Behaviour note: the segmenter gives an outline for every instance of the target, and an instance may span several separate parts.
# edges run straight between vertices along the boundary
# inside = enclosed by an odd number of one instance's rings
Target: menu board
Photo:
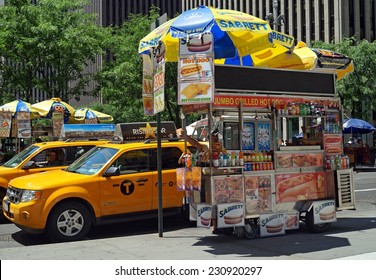
[[[212,52],[212,34],[205,34],[200,38],[192,38],[188,41],[184,40],[180,40],[180,44],[178,66],[178,105],[211,103],[214,102],[214,56]],[[199,46],[205,41],[205,48]]]
[[[272,211],[271,204],[272,206],[271,197],[271,193],[272,175],[263,175],[261,176],[245,176],[244,181],[245,192],[246,210],[246,214],[249,215]]]
[[[277,203],[289,202],[293,202],[305,200],[310,200],[321,199],[326,197],[326,185],[325,172],[308,172],[304,173],[299,173],[277,174],[275,176],[276,185]]]
[[[212,185],[214,192],[214,204],[226,203],[237,202],[244,202],[243,193],[243,177],[240,175],[234,175],[232,176],[216,176],[212,178]]]

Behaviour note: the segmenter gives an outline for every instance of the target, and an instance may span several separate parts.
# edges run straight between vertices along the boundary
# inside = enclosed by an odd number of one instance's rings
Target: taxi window
[[[162,148],[162,169],[175,169],[179,167],[178,161],[182,154],[182,152],[179,148],[175,147],[171,147],[173,148]]]
[[[120,174],[127,174],[141,172],[145,172],[150,171],[150,154],[151,150],[147,149],[142,149],[144,150],[140,150],[128,151],[124,153],[119,157],[117,159],[113,165],[114,166],[119,168]]]
[[[50,152],[55,152],[57,156],[57,161],[55,165],[50,165],[53,166],[63,166],[66,164],[65,161],[65,157],[66,153],[65,148],[49,148],[51,149],[46,149],[37,154],[36,156],[31,159],[35,162],[35,167],[46,167],[48,166],[49,156]]]
[[[89,150],[95,146],[93,145],[81,145],[79,146],[75,146],[67,147],[66,150],[67,150],[66,157],[66,164],[68,165],[70,164],[84,154]]]

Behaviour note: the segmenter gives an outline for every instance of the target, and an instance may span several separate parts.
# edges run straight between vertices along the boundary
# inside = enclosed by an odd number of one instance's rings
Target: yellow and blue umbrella
[[[40,115],[37,110],[32,109],[30,103],[24,101],[20,99],[18,99],[0,106],[0,111],[11,112],[13,117],[14,116],[18,113],[16,112],[30,112],[30,117],[33,118],[31,119],[40,117]]]
[[[76,110],[75,111],[73,115],[74,122],[84,122],[86,118],[87,119],[97,119],[99,123],[109,123],[113,121],[113,117],[110,115],[88,108],[80,108]]]
[[[277,55],[271,56],[270,59],[261,59],[257,60],[255,56],[250,57],[250,56],[239,57],[239,56],[229,59],[219,59],[214,61],[217,64],[242,65],[247,66],[273,68],[300,70],[312,70],[322,72],[328,72],[336,74],[338,80],[342,79],[346,74],[354,71],[354,68],[352,59],[341,54],[326,50],[307,47],[304,42],[299,42],[292,52],[288,51]]]
[[[64,123],[67,123],[69,119],[73,114],[75,110],[74,108],[67,103],[63,101],[58,98],[52,98],[49,100],[45,100],[31,105],[31,109],[33,109],[37,111],[42,116],[48,118],[52,118],[52,113],[57,112],[63,114],[64,119]]]
[[[158,46],[159,42],[163,42],[165,46],[165,61],[177,61],[178,57],[179,43],[179,39],[189,40],[193,38],[199,38],[206,33],[212,33],[213,39],[214,55],[216,59],[235,57],[237,53],[241,56],[249,55],[264,51],[268,48],[274,56],[294,47],[294,38],[288,35],[280,33],[271,29],[267,21],[258,18],[248,14],[232,10],[221,9],[205,6],[200,6],[194,9],[188,10],[163,24],[144,37],[140,42],[138,50],[139,54],[149,53],[151,49]]]

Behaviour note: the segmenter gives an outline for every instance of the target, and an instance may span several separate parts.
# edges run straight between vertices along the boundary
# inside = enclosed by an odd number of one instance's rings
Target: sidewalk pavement
[[[285,235],[249,240],[235,236],[216,235],[212,234],[210,229],[190,227],[164,232],[163,237],[159,237],[158,233],[136,234],[129,236],[96,239],[74,242],[7,248],[0,249],[0,259],[5,260],[147,260],[242,260],[246,259],[269,260],[328,260],[332,259],[355,260],[376,260],[376,218],[370,217],[371,212],[367,211],[361,215],[354,215],[355,211],[347,211],[339,215],[338,220],[326,234],[315,234],[308,232],[303,223],[299,230],[290,231]]]

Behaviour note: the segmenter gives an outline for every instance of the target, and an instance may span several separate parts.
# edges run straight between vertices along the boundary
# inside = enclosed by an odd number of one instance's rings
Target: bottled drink
[[[241,166],[245,165],[244,164],[243,152],[241,150],[239,153],[239,165]]]

